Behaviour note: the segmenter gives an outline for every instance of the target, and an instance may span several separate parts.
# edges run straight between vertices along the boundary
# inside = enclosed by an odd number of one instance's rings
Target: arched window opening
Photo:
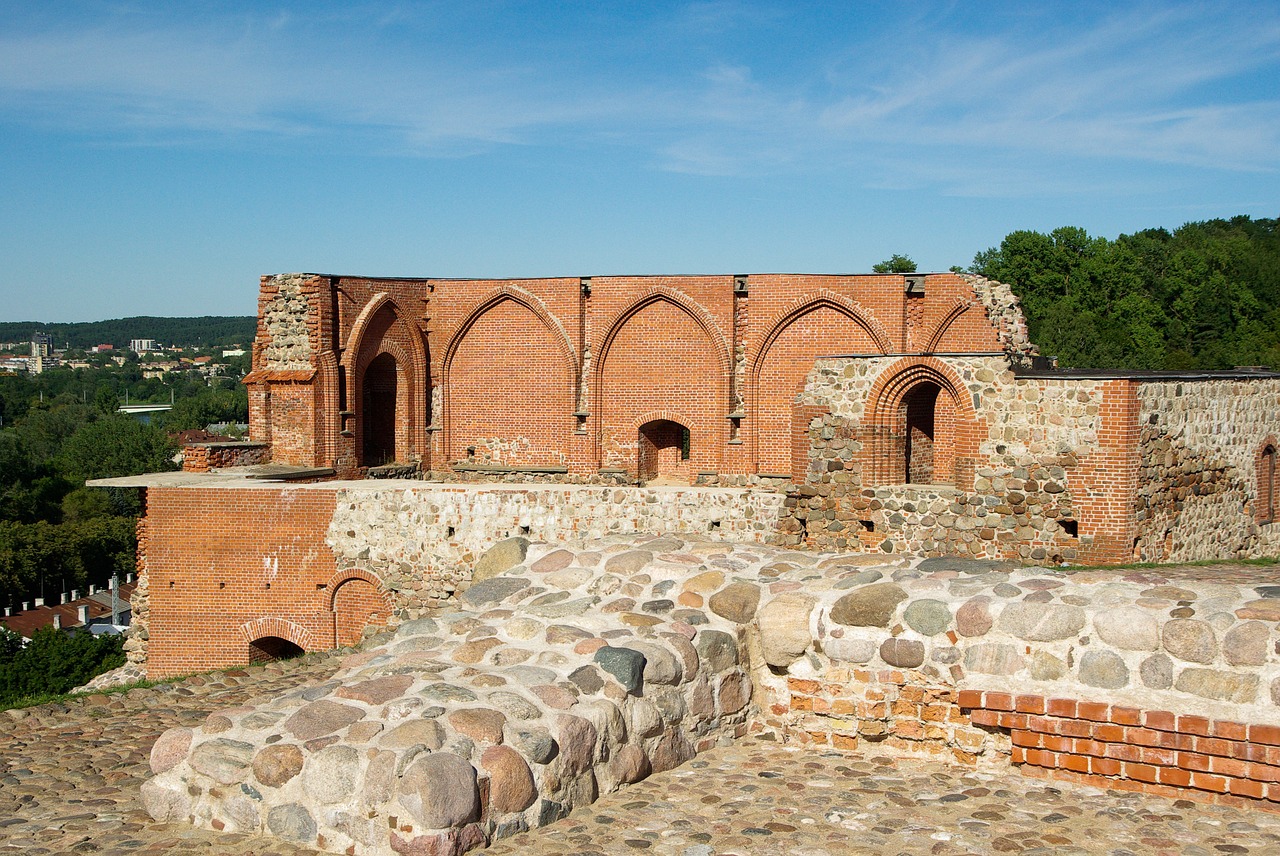
[[[648,482],[661,481],[687,484],[691,482],[689,465],[691,446],[690,431],[685,425],[669,420],[661,419],[648,422],[639,427],[637,475],[640,479]]]
[[[902,423],[904,427],[904,459],[903,475],[905,483],[916,484],[930,484],[935,482],[935,451],[936,409],[940,386],[931,382],[922,382],[911,389],[904,397],[902,404]]]
[[[300,656],[305,653],[304,649],[292,642],[281,637],[269,636],[252,641],[249,646],[249,662],[256,663],[290,659]]]
[[[1257,518],[1260,523],[1271,523],[1275,521],[1276,483],[1276,448],[1269,444],[1262,451],[1259,463],[1258,474],[1258,511]]]
[[[397,366],[395,358],[390,353],[382,353],[373,359],[365,370],[362,384],[363,394],[362,424],[363,432],[363,465],[368,466],[378,466],[393,462],[396,454],[397,389]]]

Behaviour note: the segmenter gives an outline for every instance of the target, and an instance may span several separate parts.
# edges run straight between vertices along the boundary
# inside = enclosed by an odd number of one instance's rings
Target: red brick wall
[[[476,447],[475,462],[520,466],[557,465],[564,462],[574,424],[574,369],[555,332],[528,307],[512,299],[502,299],[487,308],[460,333],[448,362],[445,406],[446,464],[466,460],[468,447]]]
[[[1064,774],[1098,787],[1138,790],[1170,797],[1197,795],[1208,797],[1229,796],[1280,804],[1280,726],[1239,722],[1097,702],[997,692],[964,691],[959,694],[958,706],[968,711],[974,724],[1009,732],[1012,743],[1011,762],[1035,770]]]
[[[334,615],[331,608],[336,567],[323,538],[334,509],[335,492],[282,488],[227,490],[148,488],[145,538],[140,544],[148,577],[150,615],[147,671],[151,678],[248,663],[250,642],[259,635],[279,635],[307,650],[328,649],[334,645]],[[191,639],[201,640],[198,646],[187,643]]]
[[[1100,788],[1143,791],[1164,796],[1280,806],[1280,726],[1224,720],[1116,704],[1027,694],[956,689],[909,670],[832,669],[818,679],[788,678],[785,693],[778,693],[765,716],[765,724],[783,731],[792,740],[854,751],[863,741],[890,745],[899,750],[948,755],[964,763],[975,763],[980,755],[1003,753],[1026,773],[1074,779]]]
[[[467,446],[518,433],[529,442],[505,446],[495,460],[514,465],[567,464],[576,476],[619,465],[636,472],[640,418],[685,420],[694,435],[689,470],[737,474],[787,471],[793,426],[792,399],[815,357],[832,354],[897,352],[929,342],[947,351],[997,351],[997,337],[967,282],[952,274],[928,275],[925,298],[913,298],[908,313],[903,276],[751,275],[746,294],[735,295],[733,276],[594,277],[521,280],[434,280],[303,277],[312,371],[272,371],[262,362],[272,334],[261,320],[251,383],[251,437],[272,444],[274,461],[336,467],[343,474],[358,474],[361,465],[360,368],[379,352],[395,353],[403,384],[396,455],[439,470],[464,457]],[[265,277],[260,298],[261,312],[281,290],[277,278]],[[448,414],[435,413],[433,389],[441,391]],[[736,435],[727,416],[744,410]]]

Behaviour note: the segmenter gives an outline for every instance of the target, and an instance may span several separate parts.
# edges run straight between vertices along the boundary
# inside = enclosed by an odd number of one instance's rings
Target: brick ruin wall
[[[924,275],[925,294],[908,296],[902,275],[789,275],[559,278],[530,280],[407,280],[289,274],[262,278],[250,392],[251,437],[272,444],[276,463],[331,467],[352,476],[391,459],[437,473],[465,473],[467,478],[489,480],[506,474],[563,475],[565,481],[616,481],[620,472],[636,481],[642,447],[670,422],[688,431],[683,453],[666,445],[655,458],[662,475],[709,484],[775,480],[792,475],[795,395],[817,356],[838,353],[1001,352],[1018,361],[1034,354],[1016,299],[1006,285],[955,273]],[[394,404],[376,405],[377,395],[394,396]]]
[[[818,360],[799,400],[814,412],[802,448],[805,459],[804,482],[788,497],[789,518],[782,523],[781,543],[834,550],[861,550],[932,555],[954,554],[1035,562],[1096,564],[1126,561],[1172,561],[1276,555],[1279,526],[1258,523],[1251,507],[1258,493],[1257,457],[1280,411],[1280,382],[1271,379],[1157,381],[1016,376],[1001,357],[947,357],[935,362],[954,379],[955,396],[973,401],[967,460],[961,460],[963,424],[951,424],[952,447],[942,451],[953,468],[931,484],[893,483],[885,478],[885,460],[901,461],[902,449],[880,427],[874,407],[886,376],[902,369],[892,358]]]
[[[572,542],[630,533],[689,533],[735,541],[764,543],[775,531],[783,499],[777,492],[552,486],[541,488],[462,488],[369,480],[344,488],[335,483],[304,486],[262,486],[241,488],[150,488],[139,540],[139,586],[133,597],[134,624],[128,645],[129,657],[153,678],[242,664],[261,653],[252,646],[261,638],[282,639],[305,650],[323,650],[360,640],[366,623],[393,625],[422,616],[468,588],[479,556],[505,539]]]

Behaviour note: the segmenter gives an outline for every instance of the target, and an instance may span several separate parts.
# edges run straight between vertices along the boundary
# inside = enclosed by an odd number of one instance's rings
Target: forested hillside
[[[1280,368],[1280,240],[1275,219],[1236,218],[1189,223],[1173,231],[1150,229],[1108,240],[1073,227],[1058,228],[1048,234],[1015,230],[996,247],[977,253],[969,271],[1009,283],[1021,298],[1032,338],[1046,355],[1056,355],[1063,367],[1157,369],[1217,369],[1243,365],[1267,365]]]
[[[51,334],[56,347],[85,349],[101,344],[112,344],[117,348],[126,348],[132,339],[153,339],[162,344],[198,348],[229,347],[233,345],[250,346],[256,331],[256,316],[207,316],[179,318],[136,316],[105,321],[76,323],[0,322],[0,342],[28,342],[33,332],[38,331]]]

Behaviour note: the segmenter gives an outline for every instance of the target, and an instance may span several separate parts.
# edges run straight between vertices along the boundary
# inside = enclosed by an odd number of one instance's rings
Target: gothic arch
[[[921,350],[925,353],[934,353],[944,336],[955,321],[968,310],[974,308],[980,308],[980,304],[973,300],[967,300],[963,298],[956,298],[954,303],[936,324]]]
[[[729,348],[723,334],[707,310],[681,291],[665,286],[653,286],[613,317],[608,326],[600,348],[595,370],[598,379],[608,359],[609,351],[618,333],[628,321],[646,307],[658,302],[667,302],[684,311],[707,335],[716,351],[722,372],[721,381],[726,382],[732,370]]]
[[[542,439],[535,441],[533,454],[545,457],[562,448],[562,442],[553,438],[562,432],[567,435],[576,401],[580,371],[577,352],[561,322],[551,313],[544,301],[531,292],[510,284],[504,284],[485,295],[471,308],[449,336],[441,363],[441,426],[444,430],[443,452],[447,461],[459,457],[458,449],[470,436],[460,440],[458,435],[468,433],[467,419],[454,410],[455,387],[462,383],[455,378],[456,363],[466,344],[475,338],[472,334],[488,315],[508,303],[525,311],[535,319],[531,327],[540,326],[551,341],[542,340],[539,350],[544,351],[550,360],[558,353],[563,369],[563,376],[538,387],[521,387],[525,390],[548,391],[554,397],[565,394],[563,413],[559,411],[559,405],[553,407],[557,412],[554,425],[547,416],[536,435]],[[519,354],[520,360],[528,362],[528,355]],[[551,403],[543,401],[544,409]]]
[[[863,328],[866,333],[872,338],[881,354],[889,353],[891,341],[888,333],[872,314],[858,303],[832,291],[825,289],[815,294],[807,295],[794,301],[778,314],[763,328],[769,331],[762,340],[752,363],[751,374],[753,385],[770,348],[776,340],[794,321],[816,309],[824,307],[829,308],[847,317]]]
[[[942,361],[932,357],[916,358],[908,357],[898,361],[882,372],[867,397],[863,427],[867,440],[864,444],[864,473],[870,473],[872,481],[868,482],[864,475],[864,485],[902,483],[909,480],[907,474],[905,411],[921,391],[936,387],[936,400],[940,409],[937,440],[942,451],[941,481],[950,482],[963,489],[970,487],[982,432],[987,424],[977,414],[970,392],[953,370]]]
[[[857,336],[846,324],[853,325],[864,334],[878,353],[887,353],[891,346],[890,337],[876,319],[861,305],[833,291],[825,289],[805,295],[789,304],[763,328],[766,332],[752,358],[743,392],[746,406],[746,433],[752,465],[759,472],[785,472],[791,467],[798,420],[807,421],[794,399],[797,383],[801,384],[818,356],[850,351],[835,344],[843,335]],[[819,323],[826,334],[812,340],[801,327],[800,340],[787,334],[796,324],[819,312],[828,313],[827,318]],[[795,351],[796,346],[804,356],[803,361]],[[836,313],[837,319],[831,319],[829,313]],[[790,348],[783,347],[790,340]]]
[[[468,332],[479,318],[504,300],[511,300],[523,306],[539,318],[550,331],[555,339],[572,377],[576,377],[578,368],[576,351],[564,327],[548,309],[543,301],[531,292],[513,285],[505,284],[492,291],[479,301],[465,317],[449,338],[443,361],[443,373],[447,378],[456,351]]]
[[[345,380],[347,409],[363,408],[364,390],[364,370],[380,356],[386,353],[396,362],[395,458],[400,461],[422,456],[426,453],[425,428],[429,406],[429,370],[424,341],[398,302],[388,292],[379,292],[363,307],[352,327],[340,365]],[[357,411],[355,438],[356,457],[364,466],[364,413]]]

